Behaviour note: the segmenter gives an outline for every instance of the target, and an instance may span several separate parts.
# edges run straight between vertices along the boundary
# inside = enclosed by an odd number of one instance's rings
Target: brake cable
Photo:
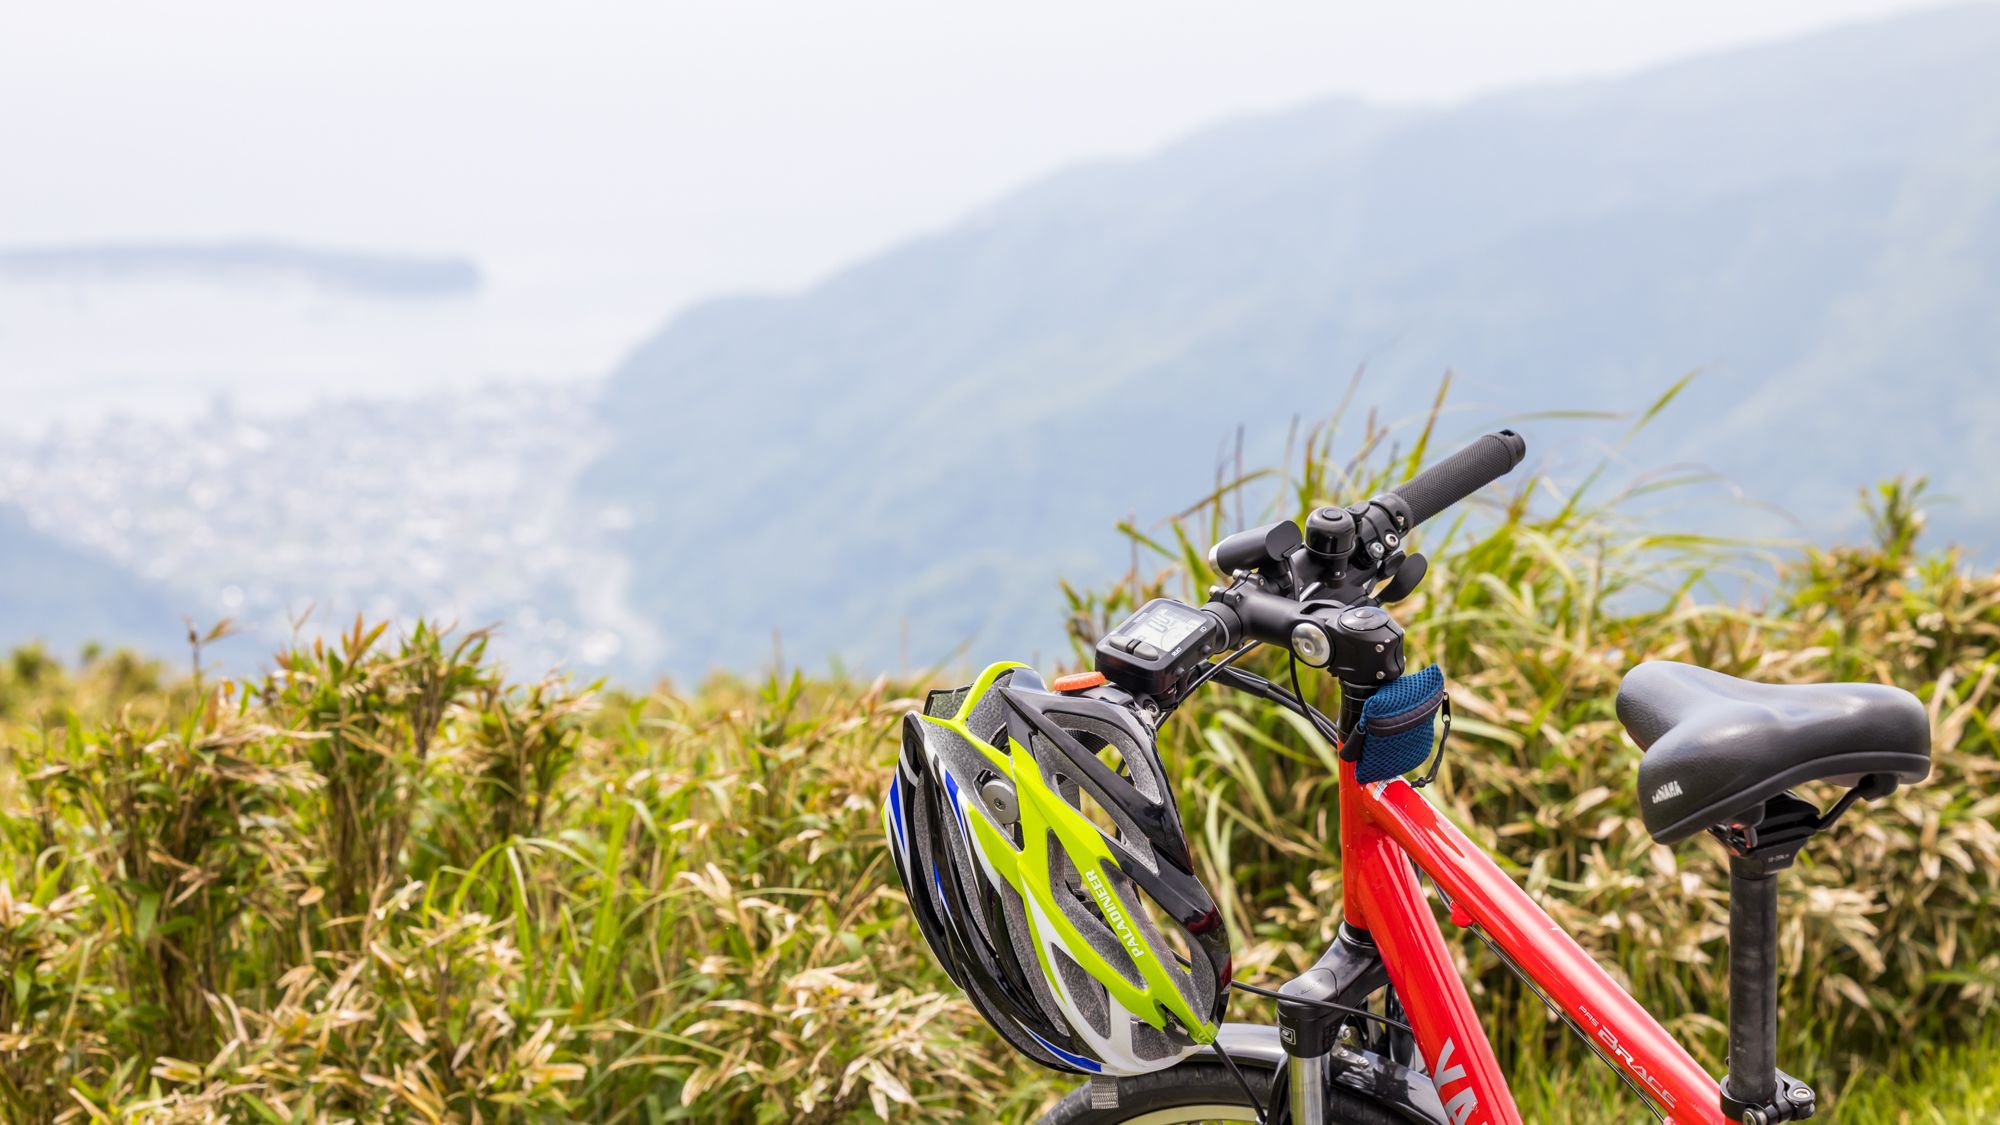
[[[1293,710],[1308,719],[1337,752],[1342,748],[1344,740],[1336,725],[1322,713],[1306,702],[1299,677],[1297,656],[1294,652],[1290,657],[1289,668],[1293,691],[1292,702],[1296,704]]]
[[[1352,1017],[1381,1024],[1391,1029],[1414,1035],[1413,1029],[1405,1022],[1361,1008],[1329,1000],[1299,996],[1288,996],[1276,991],[1232,980],[1228,988],[1283,1002],[1302,1003],[1341,1012]]]
[[[1414,1037],[1414,1031],[1407,1023],[1363,1009],[1323,999],[1303,997],[1288,997],[1275,991],[1233,980],[1226,987],[1233,991],[1241,991],[1269,999],[1303,1003],[1339,1011],[1354,1017],[1377,1022]],[[1223,1045],[1219,1033],[1209,1046],[1230,1072],[1252,1106],[1258,1125],[1267,1125],[1268,1112],[1264,1103],[1258,1096],[1239,1066]],[[1174,957],[1185,965],[1190,964],[1177,953]]]
[[[1414,1035],[1413,1029],[1405,1022],[1361,1008],[1325,999],[1300,996],[1287,996],[1277,991],[1245,983],[1239,980],[1232,980],[1223,987],[1233,991],[1241,991],[1260,997],[1285,1002],[1295,1002],[1338,1011],[1353,1017],[1383,1024],[1387,1027]],[[1173,958],[1185,969],[1191,969],[1192,961],[1176,952]]]
[[[1231,1073],[1250,1102],[1256,1117],[1257,1125],[1266,1125],[1268,1119],[1265,1105],[1257,1096],[1243,1073],[1234,1060],[1222,1046],[1220,1033],[1210,1045]]]
[[[1275,991],[1233,980],[1225,987],[1232,991],[1240,991],[1282,1002],[1297,1002],[1339,1011],[1352,1017],[1376,1022],[1414,1037],[1414,1031],[1407,1023],[1357,1007],[1318,998],[1289,997]],[[1219,1033],[1209,1046],[1230,1072],[1254,1110],[1258,1125],[1268,1125],[1268,1112],[1264,1103],[1258,1096],[1239,1066],[1226,1050]],[[1271,1094],[1276,1097],[1275,1082]],[[1184,960],[1176,953],[1176,960]]]
[[[1207,665],[1189,681],[1187,685],[1179,694],[1183,701],[1191,696],[1195,690],[1221,675],[1226,670],[1237,671],[1229,668],[1234,662],[1260,645],[1262,642],[1251,640],[1231,651],[1220,660]],[[1163,714],[1171,714],[1171,709]]]
[[[1567,1012],[1563,1011],[1527,973],[1513,957],[1485,932],[1485,928],[1475,921],[1464,928],[1476,938],[1555,1016],[1581,1039],[1588,1049],[1613,1072],[1655,1118],[1664,1124],[1670,1121],[1647,1091],[1642,1090],[1632,1076],[1626,1073],[1610,1056]],[[1443,891],[1429,873],[1422,871],[1422,876],[1432,895],[1449,909],[1457,910],[1452,898]]]

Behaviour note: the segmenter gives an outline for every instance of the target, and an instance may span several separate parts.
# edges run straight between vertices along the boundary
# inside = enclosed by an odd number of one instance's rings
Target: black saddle
[[[1649,661],[1624,676],[1617,699],[1618,718],[1645,753],[1639,771],[1642,816],[1651,835],[1662,844],[1676,842],[1708,827],[1737,823],[1792,786],[1820,779],[1862,788],[1864,796],[1877,797],[1927,776],[1930,768],[1930,725],[1923,705],[1910,693],[1887,685],[1851,683],[1796,685],[1762,685],[1692,665]]]

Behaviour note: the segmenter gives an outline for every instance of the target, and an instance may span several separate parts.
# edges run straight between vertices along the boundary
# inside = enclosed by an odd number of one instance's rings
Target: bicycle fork
[[[1311,969],[1283,985],[1278,1010],[1280,1040],[1288,1056],[1287,1067],[1292,1125],[1325,1125],[1326,1090],[1330,1080],[1329,1057],[1336,1048],[1338,1033],[1346,1014],[1333,1004],[1359,1009],[1369,995],[1387,985],[1388,975],[1381,957],[1369,935],[1343,924],[1335,942]]]

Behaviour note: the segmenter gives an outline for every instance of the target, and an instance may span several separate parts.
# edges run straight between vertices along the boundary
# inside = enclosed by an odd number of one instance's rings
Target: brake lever
[[[1376,604],[1388,604],[1397,602],[1412,594],[1427,574],[1429,561],[1422,553],[1414,553],[1402,557],[1387,585],[1380,590],[1373,599]]]

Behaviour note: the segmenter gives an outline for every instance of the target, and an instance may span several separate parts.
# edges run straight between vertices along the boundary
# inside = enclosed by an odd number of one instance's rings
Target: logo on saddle
[[[1671,780],[1655,789],[1650,802],[1656,805],[1672,798],[1679,797],[1682,793],[1682,788],[1678,780]]]

